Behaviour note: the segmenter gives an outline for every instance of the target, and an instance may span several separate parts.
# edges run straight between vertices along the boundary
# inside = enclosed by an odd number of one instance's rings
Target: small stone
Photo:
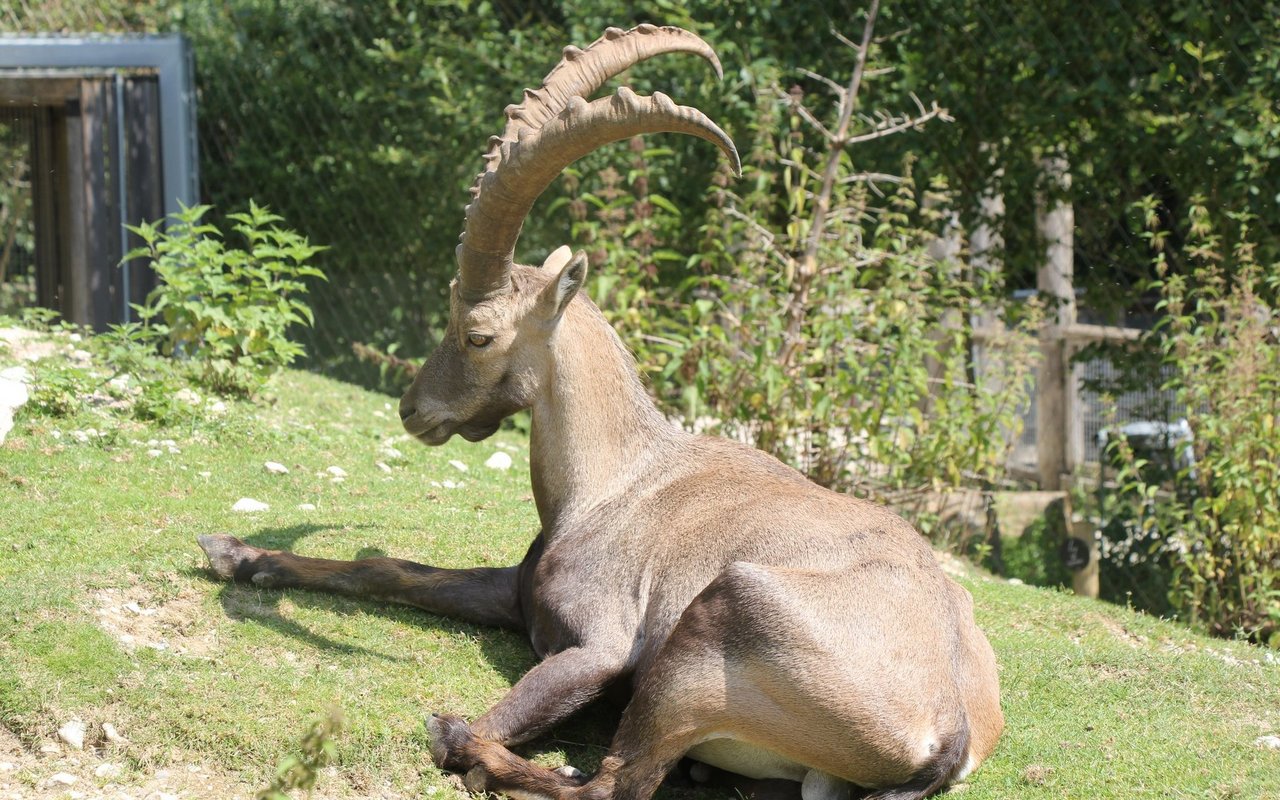
[[[393,446],[385,445],[381,450],[381,455],[387,460],[399,460],[404,458],[403,452]]]
[[[208,471],[202,471],[197,473],[199,477],[206,478],[210,478],[212,475],[212,473]]]
[[[126,745],[129,741],[117,731],[113,724],[108,722],[102,725],[104,736],[110,743],[121,746]]]
[[[298,505],[298,509],[304,511],[312,511],[316,510],[316,506],[311,503],[302,503]]]
[[[49,784],[54,784],[68,786],[75,784],[78,780],[76,776],[63,772],[59,772],[51,776],[48,780]]]
[[[50,435],[53,439],[58,440],[60,439],[62,435],[61,431],[57,430],[53,430]]]
[[[68,745],[78,750],[82,750],[84,746],[84,739],[86,731],[86,726],[81,720],[71,720],[58,729],[57,733],[59,738]]]
[[[264,468],[268,473],[282,475],[290,473],[288,469],[284,464],[272,461],[268,461],[264,463]]]
[[[167,448],[169,453],[174,455],[181,454],[181,449],[173,446]]]
[[[344,478],[347,476],[347,472],[339,466],[330,466],[325,469],[327,473],[335,478]]]
[[[142,615],[142,609],[138,603],[130,601],[124,604],[123,608],[128,611],[136,615]]]
[[[1255,746],[1261,747],[1265,749],[1280,750],[1280,736],[1274,735],[1265,735],[1257,738],[1254,742]]]
[[[392,472],[391,467],[384,462],[380,461],[376,461],[375,465],[378,469],[386,473]]]
[[[485,466],[492,469],[504,471],[510,469],[513,463],[512,457],[505,452],[497,451],[490,456],[485,462]]]
[[[95,768],[94,775],[99,778],[113,779],[121,776],[124,771],[122,766],[118,764],[109,762],[101,764]]]
[[[0,762],[0,773],[4,773],[13,771],[17,768],[13,763],[7,762]]]
[[[217,400],[210,404],[208,408],[211,413],[218,414],[226,413],[227,408],[226,404],[221,400]]]
[[[450,489],[454,489],[459,488],[464,484],[445,479],[442,483],[443,488]]]
[[[149,449],[146,453],[149,457],[153,458],[157,458],[163,455],[162,451],[158,449]]]
[[[464,463],[460,461],[456,460],[449,460],[449,465],[462,472],[468,472],[468,466]]]
[[[46,742],[40,745],[39,751],[43,754],[49,755],[50,754],[56,754],[61,752],[60,746],[51,742]]]
[[[269,509],[269,505],[255,499],[245,497],[237,501],[232,507],[232,512],[242,512],[247,513],[265,511]]]

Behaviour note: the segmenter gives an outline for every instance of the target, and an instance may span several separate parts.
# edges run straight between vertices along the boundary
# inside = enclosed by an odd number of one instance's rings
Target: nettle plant
[[[608,279],[596,279],[595,297],[635,354],[653,390],[671,414],[700,430],[714,430],[764,448],[824,485],[846,488],[911,510],[911,499],[949,486],[989,486],[1003,478],[1008,451],[1017,435],[1035,356],[1034,312],[988,339],[981,378],[973,376],[970,351],[976,318],[1009,311],[999,275],[970,269],[956,256],[941,260],[930,252],[951,221],[945,184],[917,187],[908,160],[899,175],[869,172],[854,166],[850,146],[903,132],[947,116],[937,105],[908,114],[854,116],[864,63],[846,87],[820,78],[836,95],[835,119],[823,122],[798,92],[783,92],[776,84],[760,92],[752,144],[736,194],[726,171],[713,182],[711,211],[697,253],[675,277],[662,271],[673,259],[665,244],[679,224],[678,211],[655,193],[646,151],[635,145],[628,173],[606,172],[589,191],[571,183],[575,235],[593,247]]]
[[[302,346],[288,337],[292,325],[314,325],[313,313],[304,299],[307,289],[304,277],[324,279],[324,273],[306,263],[323,248],[310,244],[302,234],[275,226],[283,219],[251,201],[247,212],[228,214],[233,229],[244,240],[244,248],[228,245],[217,227],[202,220],[212,207],[196,205],[171,216],[167,225],[145,224],[132,229],[145,244],[126,255],[125,261],[146,256],[160,281],[141,306],[135,306],[143,322],[128,335],[156,344],[163,354],[183,359],[196,367],[198,380],[214,391],[250,395],[256,392],[270,375],[305,353]]]
[[[1164,318],[1156,331],[1162,354],[1173,375],[1165,387],[1175,390],[1193,432],[1194,464],[1169,481],[1156,478],[1131,451],[1119,451],[1130,467],[1121,473],[1121,489],[1142,501],[1134,513],[1174,559],[1170,603],[1191,622],[1205,625],[1217,635],[1241,635],[1280,648],[1280,453],[1280,306],[1280,264],[1259,265],[1249,215],[1226,213],[1231,229],[1226,236],[1217,229],[1202,197],[1191,200],[1182,248],[1171,246],[1169,229],[1160,226],[1160,203],[1151,197],[1139,205],[1152,251]]]

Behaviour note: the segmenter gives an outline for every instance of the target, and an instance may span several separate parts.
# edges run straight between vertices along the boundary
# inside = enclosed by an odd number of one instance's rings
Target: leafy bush
[[[1280,494],[1280,350],[1275,339],[1280,328],[1280,263],[1263,268],[1256,262],[1249,215],[1233,214],[1230,240],[1217,231],[1203,202],[1197,198],[1189,207],[1185,242],[1179,249],[1170,245],[1170,230],[1160,224],[1160,204],[1151,197],[1140,205],[1154,258],[1165,318],[1159,329],[1163,358],[1176,369],[1169,383],[1186,409],[1194,438],[1194,464],[1183,468],[1172,481],[1146,469],[1147,461],[1123,447],[1118,451],[1125,468],[1120,475],[1121,491],[1135,499],[1134,517],[1174,562],[1169,602],[1190,621],[1203,624],[1218,635],[1242,635],[1280,647]]]
[[[252,395],[269,375],[304,354],[303,347],[288,336],[291,326],[314,324],[312,311],[302,297],[307,292],[303,277],[325,278],[321,271],[305,263],[323,248],[312,246],[303,235],[272,225],[282,219],[250,201],[249,212],[228,215],[248,249],[227,246],[216,226],[201,222],[210,206],[195,206],[174,214],[164,230],[154,223],[132,228],[143,240],[145,245],[127,254],[126,260],[148,257],[160,281],[142,306],[136,307],[143,322],[141,327],[123,329],[120,336],[156,343],[163,354],[185,359],[198,366],[201,382],[217,391]]]
[[[800,468],[820,483],[852,489],[903,505],[922,493],[948,486],[998,482],[1026,395],[1032,340],[1022,322],[986,343],[989,364],[979,383],[968,371],[975,316],[1003,308],[1003,288],[996,277],[930,252],[948,232],[946,185],[916,186],[908,160],[900,176],[855,166],[848,147],[946,116],[941,109],[882,116],[866,130],[848,126],[857,88],[838,89],[835,118],[824,123],[799,92],[782,92],[775,83],[760,88],[751,147],[744,157],[743,194],[732,193],[728,172],[718,174],[711,191],[711,212],[699,253],[685,263],[664,245],[682,223],[677,208],[661,194],[648,165],[663,152],[635,146],[627,175],[605,170],[567,201],[580,237],[608,264],[595,272],[593,294],[634,352],[663,403],[692,427],[714,429],[751,442]]]

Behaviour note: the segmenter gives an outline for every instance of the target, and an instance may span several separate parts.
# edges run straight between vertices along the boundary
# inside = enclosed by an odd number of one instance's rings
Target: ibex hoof
[[[477,765],[469,770],[463,778],[463,784],[466,790],[474,794],[481,794],[487,792],[488,788],[489,773],[483,766]]]
[[[199,536],[196,540],[208,558],[210,567],[219,577],[229,580],[234,579],[238,568],[245,562],[253,558],[258,554],[255,548],[242,542],[233,536],[221,534]]]
[[[554,773],[575,783],[580,786],[587,782],[587,775],[580,770],[570,765],[565,765],[553,770]]]
[[[426,725],[429,741],[429,748],[432,759],[439,768],[456,772],[464,768],[461,758],[463,750],[472,738],[470,728],[464,720],[455,716],[444,716],[433,714],[427,720]]]

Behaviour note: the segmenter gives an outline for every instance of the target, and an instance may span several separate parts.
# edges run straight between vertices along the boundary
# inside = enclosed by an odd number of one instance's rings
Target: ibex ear
[[[581,251],[572,256],[556,277],[551,280],[542,291],[537,304],[545,319],[552,323],[558,321],[567,306],[585,282],[587,271],[587,255]],[[544,266],[551,263],[561,251],[557,250],[544,262]]]

